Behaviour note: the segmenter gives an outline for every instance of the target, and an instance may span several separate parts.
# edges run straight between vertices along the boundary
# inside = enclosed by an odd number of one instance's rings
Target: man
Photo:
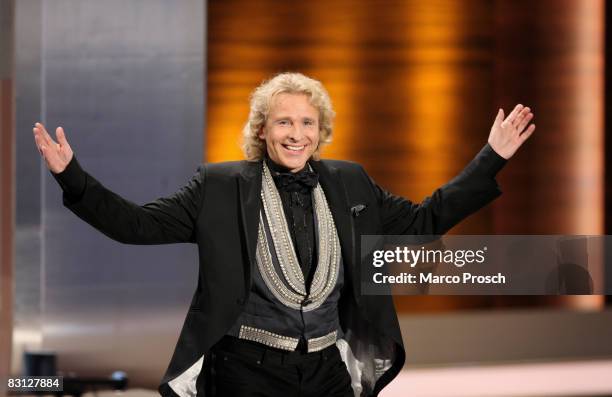
[[[171,362],[158,391],[163,395],[197,396],[376,396],[398,373],[404,364],[405,352],[391,296],[362,296],[360,292],[359,237],[365,234],[441,234],[501,194],[495,181],[495,174],[535,130],[530,109],[518,104],[506,119],[500,108],[484,148],[460,174],[418,205],[381,189],[357,163],[320,159],[320,148],[331,141],[333,112],[328,94],[319,82],[297,73],[283,73],[262,84],[252,94],[250,116],[243,132],[245,161],[201,165],[190,182],[173,195],[139,206],[108,190],[79,166],[60,126],[56,131],[58,143],[54,142],[41,123],[34,127],[35,141],[46,164],[63,189],[63,204],[84,220],[114,240],[128,244],[197,243],[199,250],[199,276],[196,290]]]

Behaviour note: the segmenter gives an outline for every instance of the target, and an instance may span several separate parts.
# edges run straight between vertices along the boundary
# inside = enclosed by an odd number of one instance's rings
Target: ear
[[[264,127],[262,126],[259,131],[258,135],[257,135],[261,140],[265,140],[265,138]]]

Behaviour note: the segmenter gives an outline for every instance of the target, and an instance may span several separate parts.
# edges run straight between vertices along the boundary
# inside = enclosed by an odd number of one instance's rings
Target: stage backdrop
[[[248,115],[248,93],[263,80],[281,71],[299,71],[322,81],[329,90],[338,115],[333,143],[323,151],[323,157],[359,161],[378,183],[397,194],[418,202],[456,175],[485,143],[498,108],[503,107],[507,114],[517,102],[533,107],[537,132],[498,176],[504,196],[451,230],[451,234],[599,234],[604,232],[604,128],[603,124],[604,28],[604,2],[563,0],[442,0],[436,1],[400,0],[357,2],[349,0],[291,2],[232,0],[209,2],[208,49],[207,159],[217,161],[241,158],[238,135]],[[447,298],[402,298],[395,300],[401,312],[436,311],[478,307],[542,304],[572,307],[601,307],[603,297],[567,300],[552,299]]]

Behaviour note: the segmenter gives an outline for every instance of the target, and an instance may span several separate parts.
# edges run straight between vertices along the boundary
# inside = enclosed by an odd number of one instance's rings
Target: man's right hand
[[[56,130],[56,135],[58,143],[55,142],[41,123],[36,123],[33,129],[35,141],[39,151],[43,157],[49,170],[55,174],[62,173],[73,157],[73,152],[66,139],[64,131],[62,127],[58,127]]]

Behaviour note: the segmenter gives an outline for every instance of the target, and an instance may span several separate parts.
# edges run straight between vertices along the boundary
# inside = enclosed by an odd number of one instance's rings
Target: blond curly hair
[[[310,104],[319,111],[319,144],[312,156],[315,160],[320,160],[320,151],[322,146],[331,143],[332,137],[332,126],[335,115],[328,92],[319,81],[308,77],[300,73],[286,73],[279,74],[264,82],[253,91],[250,100],[250,110],[248,120],[243,129],[243,136],[242,149],[247,160],[254,161],[262,159],[267,152],[265,141],[257,137],[265,124],[269,115],[272,102],[275,96],[282,93],[297,94],[304,94],[308,96]]]

